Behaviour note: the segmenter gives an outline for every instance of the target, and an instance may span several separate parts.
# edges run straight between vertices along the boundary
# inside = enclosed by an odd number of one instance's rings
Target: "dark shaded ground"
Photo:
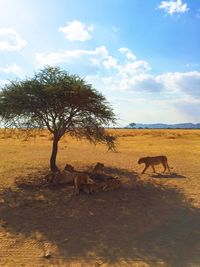
[[[45,183],[32,177],[18,179],[16,189],[6,189],[0,192],[0,197],[3,201],[0,205],[0,217],[4,222],[7,231],[15,235],[21,234],[27,238],[37,232],[41,233],[46,239],[55,244],[58,250],[58,255],[54,255],[48,262],[52,263],[53,257],[60,256],[66,259],[70,258],[83,259],[89,258],[91,253],[106,263],[112,265],[123,259],[127,262],[135,260],[141,260],[154,267],[159,261],[164,262],[166,266],[200,266],[200,213],[199,209],[192,207],[182,193],[173,188],[165,187],[149,181],[145,182],[138,179],[137,174],[124,170],[108,168],[106,173],[121,177],[129,181],[129,183],[114,191],[94,193],[93,195],[82,194],[78,196],[72,195],[72,186],[45,186]]]

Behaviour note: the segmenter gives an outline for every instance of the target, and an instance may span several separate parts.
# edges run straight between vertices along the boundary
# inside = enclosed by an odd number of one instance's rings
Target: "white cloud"
[[[118,63],[117,59],[111,56],[107,56],[106,58],[107,59],[103,61],[103,65],[104,65],[106,69],[113,68],[117,67]]]
[[[177,1],[173,0],[175,1],[161,1],[160,6],[159,4],[159,8],[164,10],[166,14],[167,12],[168,14],[173,15],[175,13],[184,13],[188,11],[189,11],[189,9],[186,3],[183,3],[182,0],[175,0]]]
[[[59,27],[59,31],[63,32],[65,34],[65,38],[68,40],[73,41],[82,41],[90,40],[92,37],[90,33],[93,32],[94,28],[94,25],[91,25],[87,26],[83,23],[79,21],[75,20],[73,21],[67,22],[67,25],[63,27]]]
[[[121,76],[124,77],[132,77],[136,75],[141,75],[139,74],[145,73],[150,70],[151,70],[151,68],[148,62],[143,60],[136,60],[133,62],[128,62],[124,64],[118,65],[118,70]]]
[[[134,60],[132,61],[136,60],[136,57],[130,49],[125,47],[121,47],[123,48],[119,48],[118,51],[123,54],[125,54],[128,60]]]
[[[42,53],[36,53],[36,60],[39,66],[50,65],[55,65],[61,63],[68,63],[71,61],[76,59],[77,61],[83,59],[81,58],[86,57],[86,60],[94,65],[99,66],[103,59],[107,59],[108,55],[108,52],[105,46],[100,46],[93,50],[68,50],[64,51],[54,52],[48,54]]]
[[[76,72],[78,67],[85,72],[83,75],[87,81],[91,83],[97,90],[101,90],[108,98],[122,118],[130,118],[130,113],[137,114],[141,121],[145,122],[159,120],[167,123],[167,118],[174,122],[181,121],[197,121],[198,117],[195,112],[200,111],[200,71],[176,72],[172,72],[157,74],[156,75],[151,72],[151,67],[148,61],[137,58],[131,50],[125,47],[119,49],[115,55],[112,55],[104,45],[91,50],[72,50],[60,51],[48,54],[42,53],[36,54],[36,58],[39,65],[50,65],[63,64],[70,67],[75,66]],[[125,102],[113,102],[116,95],[121,95],[125,98]],[[134,101],[132,106],[130,101]],[[135,56],[128,56],[126,54]]]
[[[0,72],[8,74],[13,74],[17,76],[22,76],[23,72],[20,66],[16,64],[12,64],[12,65],[5,67],[0,67]]]
[[[92,83],[96,84],[98,83],[99,88],[105,88],[105,90],[125,91],[140,92],[138,93],[165,94],[173,97],[176,95],[186,95],[194,97],[200,97],[200,72],[196,71],[186,72],[172,72],[155,75],[151,74],[151,68],[150,63],[142,59],[138,59],[129,48],[121,48],[118,50],[120,54],[116,55],[113,57],[105,46],[95,47],[95,50],[69,50],[56,52],[47,54],[43,53],[36,53],[36,59],[40,67],[44,65],[56,65],[61,63],[69,65],[74,64],[78,66],[84,65],[84,69],[88,69],[93,71],[93,76],[90,71],[87,76]],[[127,57],[127,53],[135,57]],[[125,57],[123,58],[119,57],[121,53]]]
[[[196,97],[200,97],[200,72],[196,71],[193,71],[189,72],[183,72],[165,73],[163,74],[158,76],[159,81],[165,86],[166,90],[171,90],[177,92],[181,92],[190,96]]]
[[[190,99],[200,97],[200,72],[196,71],[188,72],[183,72],[165,73],[158,75],[153,75],[148,72],[150,71],[136,72],[134,70],[131,75],[124,75],[124,73],[119,72],[114,75],[105,77],[107,78],[102,79],[102,83],[109,88],[122,91],[131,91],[143,93],[148,92],[154,94],[160,93],[162,94],[161,98],[165,98],[164,94],[171,97],[177,97],[183,96],[190,97]]]
[[[0,51],[18,51],[22,49],[26,46],[27,42],[20,37],[18,33],[17,33],[15,29],[11,28],[0,28]]]

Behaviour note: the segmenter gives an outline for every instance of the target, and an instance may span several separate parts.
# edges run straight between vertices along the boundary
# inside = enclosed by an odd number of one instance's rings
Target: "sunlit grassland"
[[[115,153],[108,151],[105,145],[94,145],[85,140],[77,140],[66,135],[60,142],[57,160],[58,166],[62,169],[67,162],[74,165],[78,169],[83,169],[93,165],[97,162],[102,162],[107,166],[126,169],[132,171],[140,172],[143,168],[137,164],[139,158],[145,156],[166,155],[169,161],[169,165],[172,166],[174,171],[192,176],[200,172],[199,162],[200,156],[200,130],[174,130],[128,129],[110,129],[109,131],[117,137],[117,152]],[[49,163],[49,159],[52,147],[52,142],[50,134],[44,130],[37,133],[31,132],[27,140],[27,136],[16,131],[12,133],[10,130],[5,130],[1,129],[0,134],[0,150],[1,148],[0,159],[1,164],[0,167],[1,175],[0,184],[12,185],[16,176],[23,174],[30,173],[39,169],[48,169]],[[162,167],[158,167],[158,171],[162,171]],[[148,169],[148,174],[152,171]]]

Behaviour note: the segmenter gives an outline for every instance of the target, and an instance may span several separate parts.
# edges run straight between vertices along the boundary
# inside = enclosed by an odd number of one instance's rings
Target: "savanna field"
[[[104,163],[109,173],[118,178],[122,184],[118,188],[87,194],[83,192],[78,196],[73,195],[73,185],[48,185],[44,178],[47,172],[52,145],[51,137],[45,130],[35,135],[33,132],[28,140],[25,135],[18,138],[19,133],[1,130],[0,137],[0,266],[74,266],[138,266],[171,266],[190,267],[200,266],[200,130],[137,130],[119,129],[110,131],[118,137],[116,153],[110,151],[103,145],[94,146],[86,141],[78,141],[66,135],[60,142],[57,160],[59,168],[63,169],[66,163],[72,164],[78,170],[88,171],[98,162]],[[162,174],[163,166],[156,166],[156,175],[149,167],[145,174],[141,175],[144,166],[136,163],[141,156],[167,155],[171,173]]]

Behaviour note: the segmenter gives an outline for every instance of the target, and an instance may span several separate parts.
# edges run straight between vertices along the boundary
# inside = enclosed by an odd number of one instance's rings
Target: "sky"
[[[178,123],[191,122],[196,123],[200,122],[200,0],[105,0],[0,0],[0,87],[13,80],[31,77],[45,66],[58,66],[72,74],[76,74],[83,78],[106,97],[112,106],[118,118],[118,126],[125,126],[131,122],[142,123]]]

